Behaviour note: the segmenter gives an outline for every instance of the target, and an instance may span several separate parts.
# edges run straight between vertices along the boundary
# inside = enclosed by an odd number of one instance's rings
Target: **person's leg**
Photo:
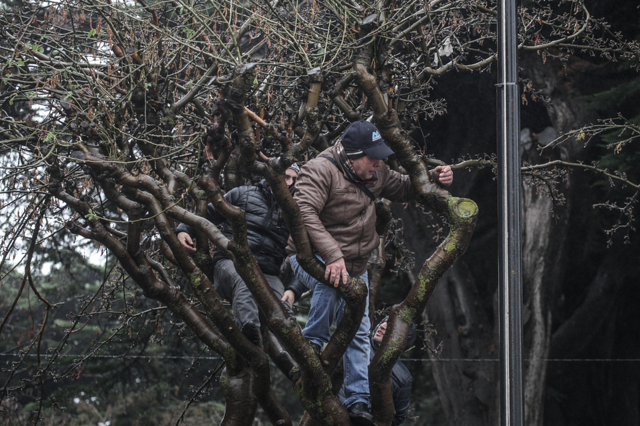
[[[345,392],[345,397],[344,406],[348,408],[354,404],[359,402],[363,402],[369,404],[370,395],[368,375],[368,368],[370,360],[369,355],[370,346],[369,335],[371,326],[368,314],[368,297],[367,297],[364,315],[356,335],[348,347],[343,358],[344,366],[344,379],[343,388]],[[341,321],[344,311],[344,306],[337,314],[337,323]],[[361,277],[365,281],[368,289],[368,276],[366,271]]]
[[[355,337],[348,347],[343,359],[344,365],[344,380],[343,387],[346,398],[343,405],[348,408],[352,419],[355,423],[365,426],[374,426],[373,419],[368,408],[370,397],[368,373],[370,342],[369,344],[370,321],[368,314],[368,298],[367,296],[364,316]],[[346,304],[335,288],[327,286],[315,280],[300,267],[294,255],[289,259],[294,272],[303,284],[310,288],[314,288],[309,319],[303,333],[310,342],[321,346],[329,340],[330,335],[329,330],[334,318],[339,322],[342,318]],[[366,271],[362,276],[368,288],[368,276]]]
[[[216,286],[220,288],[220,292],[230,299],[236,324],[242,329],[243,325],[252,321],[255,325],[259,325],[258,307],[251,293],[242,279],[236,271],[232,261],[228,259],[224,259],[217,262],[214,268],[214,279]]]
[[[291,267],[293,272],[298,278],[302,283],[304,285],[310,290],[314,290],[316,285],[318,281],[307,273],[300,265],[297,260],[297,255],[292,255],[289,259]]]
[[[330,337],[330,327],[334,320],[337,311],[342,308],[343,309],[344,302],[335,288],[322,284],[309,275],[299,264],[295,256],[291,256],[290,261],[293,271],[303,284],[314,291],[312,298],[308,320],[302,334],[313,344],[317,345],[321,348],[324,344],[328,342]]]
[[[271,275],[265,274],[265,278],[272,289],[278,300],[282,299],[284,292],[284,286],[279,277],[275,275]],[[282,302],[283,305],[289,314],[289,315],[293,317],[295,316],[288,303]],[[262,314],[261,317],[262,320]]]

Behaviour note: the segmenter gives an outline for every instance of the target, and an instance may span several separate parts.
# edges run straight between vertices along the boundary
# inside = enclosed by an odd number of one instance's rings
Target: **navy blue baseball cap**
[[[343,133],[341,142],[349,159],[359,158],[365,155],[377,160],[383,160],[394,153],[385,143],[377,127],[368,121],[357,121],[350,124]]]

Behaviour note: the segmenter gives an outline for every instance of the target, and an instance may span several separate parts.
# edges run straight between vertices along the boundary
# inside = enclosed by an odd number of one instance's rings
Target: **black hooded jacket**
[[[412,382],[412,377],[406,366],[398,359],[392,370],[391,380],[392,388],[392,395],[394,406],[396,412],[392,422],[392,426],[397,426],[401,424],[405,421],[410,406],[410,402]],[[370,342],[371,345],[370,356],[371,361],[379,349],[379,344],[373,341],[373,337],[380,325],[389,318],[386,317],[374,328]],[[414,343],[416,336],[416,327],[414,323],[410,329],[405,350],[409,349]],[[346,400],[343,387],[338,394],[338,399],[342,402]]]
[[[247,235],[250,248],[263,272],[270,275],[278,275],[282,263],[286,255],[285,249],[289,235],[289,231],[281,215],[281,211],[266,181],[262,180],[257,186],[242,186],[234,188],[225,194],[225,199],[231,204],[245,211],[247,222]],[[216,225],[223,224],[222,232],[227,238],[232,239],[233,235],[230,223],[216,211],[212,204],[208,204],[207,219]],[[192,238],[195,234],[194,229],[184,224],[177,226],[176,232],[187,232]],[[213,258],[214,265],[220,260],[227,257],[218,249]]]

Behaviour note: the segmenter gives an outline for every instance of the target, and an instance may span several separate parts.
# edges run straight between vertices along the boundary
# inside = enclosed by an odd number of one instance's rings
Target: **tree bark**
[[[437,347],[441,338],[444,343],[442,350],[438,355],[432,354],[434,376],[448,423],[452,425],[490,425],[495,417],[498,364],[494,361],[486,361],[496,357],[495,347],[492,343],[490,322],[477,302],[480,297],[477,290],[474,277],[468,272],[463,264],[458,264],[443,277],[429,304],[426,317],[438,329],[438,334],[430,337],[432,347]]]
[[[573,188],[578,177],[570,174],[564,181],[557,182],[558,196],[564,198],[565,203],[544,193],[548,187],[544,182],[536,181],[524,186],[522,202],[523,228],[522,254],[524,303],[523,323],[524,343],[523,357],[529,361],[525,363],[524,385],[525,389],[525,425],[530,426],[539,426],[543,424],[545,394],[548,363],[544,360],[548,358],[550,350],[553,315],[555,300],[564,279],[565,272],[563,268],[568,225],[571,218],[570,213],[573,199],[581,195]],[[544,62],[537,54],[522,57],[521,63],[525,68],[525,73],[549,100],[547,110],[553,127],[559,134],[584,125],[594,120],[593,115],[585,110],[584,102],[575,85],[571,84],[567,67],[554,60]],[[570,139],[557,149],[552,150],[548,148],[539,155],[535,145],[528,151],[523,153],[523,160],[535,164],[558,158],[569,161],[575,161],[581,158],[582,145]],[[573,59],[568,64],[580,63],[584,67],[584,62]]]

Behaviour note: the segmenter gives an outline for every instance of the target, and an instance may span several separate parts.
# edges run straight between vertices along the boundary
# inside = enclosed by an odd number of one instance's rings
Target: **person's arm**
[[[177,238],[187,252],[192,253],[196,251],[194,239],[195,237],[195,229],[188,225],[181,223],[176,228]],[[207,207],[207,220],[218,226],[226,219],[216,211],[213,204],[209,203]],[[227,193],[225,197],[231,204],[235,205],[234,203],[239,195],[237,187]]]
[[[193,240],[195,236],[195,230],[190,226],[186,224],[182,223],[176,227],[176,235],[179,241],[185,250],[189,253],[193,253],[196,251],[195,244]]]
[[[282,302],[286,302],[289,306],[289,307],[293,307],[294,302],[295,304],[296,297],[293,291],[288,289],[283,293],[283,297],[281,299]]]
[[[286,302],[292,307],[296,300],[298,300],[307,288],[297,277],[295,274],[291,274],[291,278],[285,287],[286,289],[281,300],[281,301]]]
[[[347,273],[343,258],[344,256],[338,244],[325,228],[319,217],[327,201],[330,194],[334,166],[328,160],[316,159],[301,170],[296,185],[296,193],[294,197],[300,209],[312,245],[326,264],[325,278],[329,279],[336,288],[341,277],[346,282]]]
[[[225,194],[224,197],[230,204],[234,206],[238,206],[241,197],[246,193],[247,187],[245,186],[241,186],[232,189]],[[218,226],[226,221],[225,217],[220,214],[215,208],[212,203],[209,203],[207,210],[207,219],[215,225]]]
[[[190,234],[186,231],[179,231],[178,230],[177,237],[179,241],[183,247],[188,253],[192,253],[196,252],[195,244]]]
[[[453,172],[450,166],[438,166],[430,171],[431,179],[442,186],[448,186],[452,184],[453,180]]]
[[[386,173],[388,173],[385,184],[382,191],[381,196],[395,202],[404,202],[412,200],[415,196],[411,180],[409,175],[401,174],[387,168]],[[453,172],[449,166],[438,166],[430,171],[430,178],[434,181],[442,186],[449,186],[453,181]],[[385,164],[383,167],[387,167]]]
[[[341,279],[345,284],[348,278],[348,274],[345,263],[344,258],[340,258],[335,261],[331,263],[326,264],[324,278],[330,282],[334,287],[338,287]]]
[[[379,173],[385,180],[380,197],[385,198],[394,202],[405,202],[413,200],[415,196],[413,186],[409,175],[399,173],[393,170],[390,170],[386,164],[383,164]]]

